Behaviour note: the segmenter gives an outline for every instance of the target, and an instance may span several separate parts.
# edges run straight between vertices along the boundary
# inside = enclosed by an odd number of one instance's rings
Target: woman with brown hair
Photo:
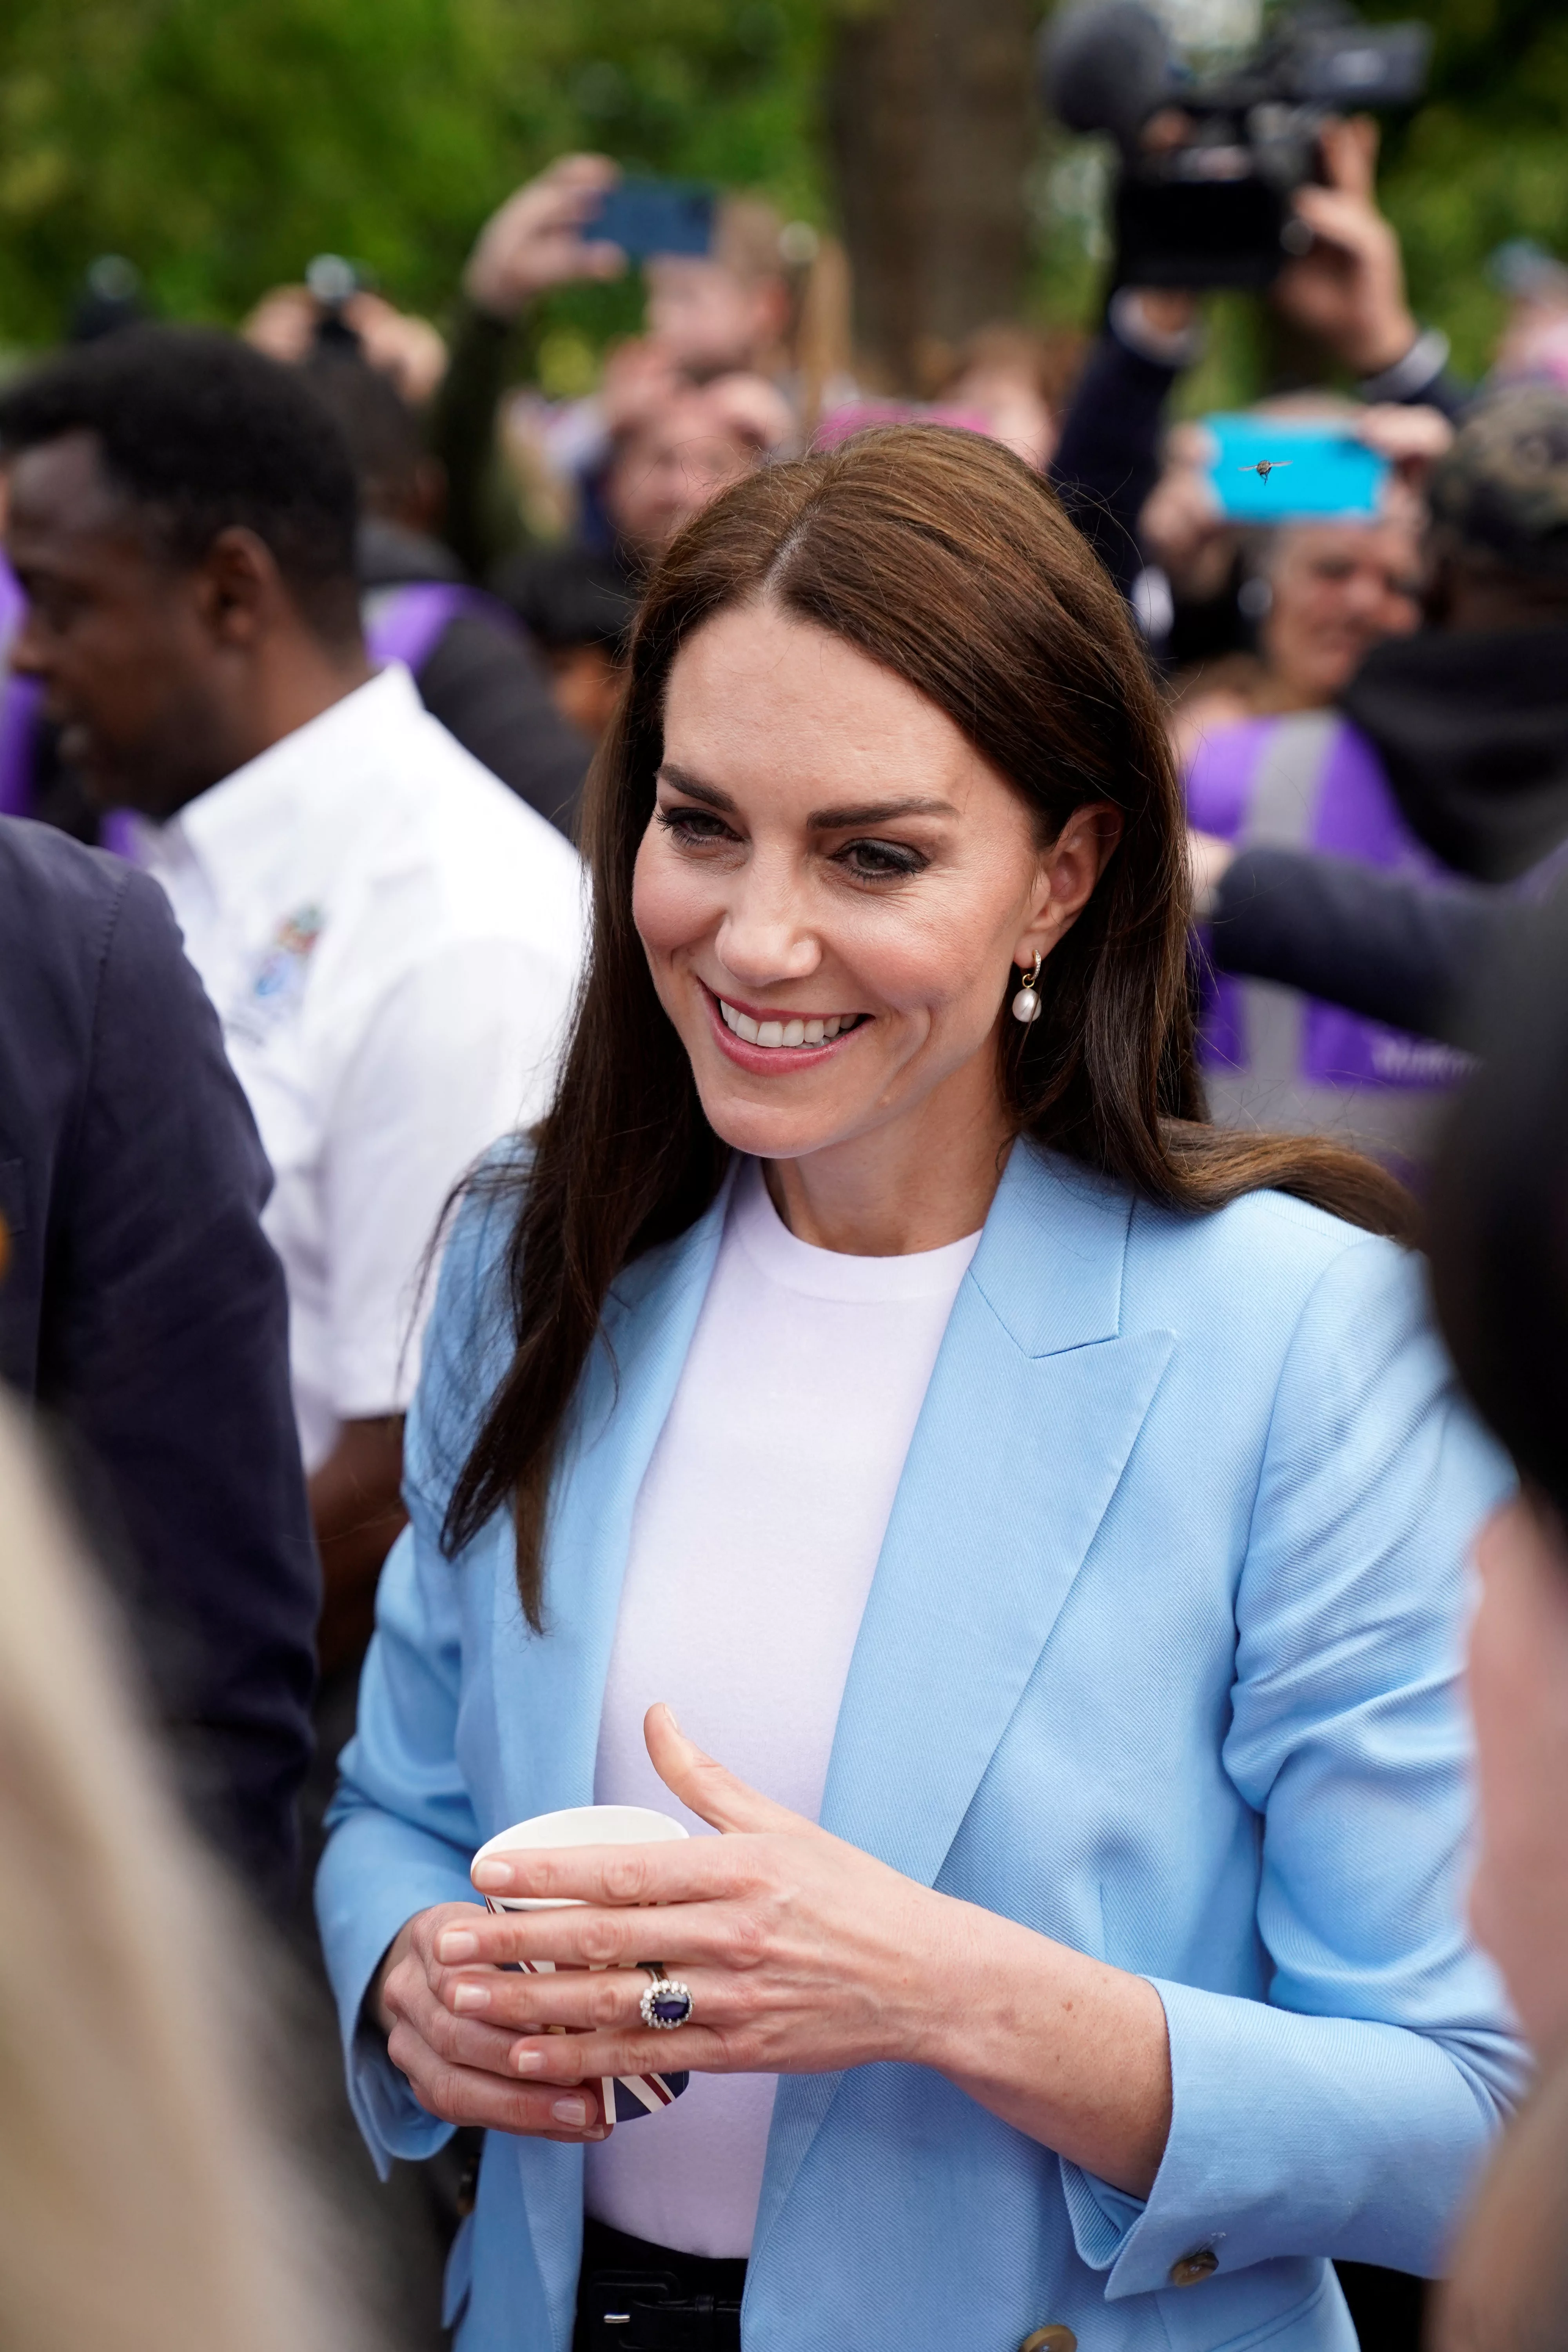
[[[624,705],[590,787],[595,945],[565,1067],[549,1118],[478,1186],[447,1255],[409,1448],[411,1529],[391,1561],[318,1899],[363,2126],[382,2161],[479,2123],[491,2135],[449,2286],[463,2350],[611,2344],[918,2352],[1272,2342],[1295,2352],[1354,2345],[1328,2257],[1428,2269],[1520,2070],[1497,1986],[1460,1919],[1468,1743],[1455,1694],[1465,1547],[1507,1475],[1451,1399],[1392,1181],[1346,1153],[1205,1125],[1186,998],[1184,823],[1154,696],[1121,602],[1037,476],[979,438],[930,428],[885,432],[737,485],[681,535],[647,592]],[[473,1906],[468,1870],[482,1840],[545,1809],[674,1799],[716,1839],[474,1864],[480,1893],[572,1906],[489,1917]],[[687,2094],[632,2129],[603,2108],[603,2081],[651,2076]]]

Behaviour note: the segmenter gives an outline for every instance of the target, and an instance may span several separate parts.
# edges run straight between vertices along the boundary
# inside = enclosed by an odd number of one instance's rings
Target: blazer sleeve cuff
[[[1166,2012],[1173,2082],[1173,2120],[1161,2167],[1146,2200],[1140,2201],[1064,2160],[1061,2174],[1077,2250],[1089,2266],[1106,2274],[1107,2301],[1171,2288],[1177,2266],[1196,2257],[1213,2268],[1241,2266],[1274,2248],[1231,2249],[1222,2155],[1236,2132],[1237,2071],[1234,2038],[1210,2012],[1218,2005],[1230,2012],[1247,2005],[1177,1984],[1153,1980]],[[1215,2048],[1224,2042],[1231,2044],[1228,2061]]]
[[[466,1869],[449,1845],[368,1809],[340,1822],[329,1845],[316,1886],[318,1916],[338,2010],[350,2103],[379,2175],[385,2179],[394,2159],[423,2159],[445,2144],[455,2129],[419,2105],[402,2073],[392,2063],[379,2031],[365,2020],[364,2000],[388,1947],[409,1917],[435,1905],[475,1900]]]
[[[1288,2255],[1324,2252],[1434,2274],[1448,2224],[1468,2192],[1490,2136],[1484,2111],[1494,2103],[1486,2082],[1426,2034],[1373,2021],[1308,2016],[1255,2000],[1152,1979],[1166,2012],[1173,2082],[1173,2124],[1159,2171],[1144,2205],[1063,2164],[1068,2205],[1080,2253],[1105,2274],[1107,2300],[1200,2284],[1210,2275]],[[1425,2145],[1420,2176],[1390,2185],[1415,2144]]]
[[[1131,2234],[1146,2210],[1146,2205],[1063,2158],[1060,2167],[1067,2210],[1078,2254],[1087,2266],[1099,2273],[1111,2271]]]

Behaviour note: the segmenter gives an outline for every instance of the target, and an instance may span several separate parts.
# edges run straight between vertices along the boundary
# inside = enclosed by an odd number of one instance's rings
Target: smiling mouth
[[[824,1016],[795,1016],[758,1019],[718,997],[714,998],[725,1026],[743,1043],[767,1050],[792,1050],[817,1048],[860,1026],[869,1016],[854,1013]]]

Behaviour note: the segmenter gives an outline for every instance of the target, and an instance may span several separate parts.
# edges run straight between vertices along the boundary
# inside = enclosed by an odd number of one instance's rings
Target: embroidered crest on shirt
[[[310,959],[323,927],[324,918],[319,907],[307,904],[281,920],[230,1021],[229,1027],[254,1039],[264,1034],[296,1006],[302,992]]]

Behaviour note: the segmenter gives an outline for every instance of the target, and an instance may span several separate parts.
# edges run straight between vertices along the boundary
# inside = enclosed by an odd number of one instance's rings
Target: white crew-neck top
[[[751,1785],[810,1819],[818,1819],[844,1685],[900,1477],[956,1292],[976,1248],[979,1234],[936,1250],[890,1257],[857,1257],[814,1247],[793,1236],[773,1208],[758,1162],[747,1162],[737,1178],[710,1286],[674,1400],[638,1495],[603,1710],[595,1776],[596,1801],[648,1805],[678,1815],[694,1834],[712,1833],[662,1785],[647,1757],[641,1727],[648,1705],[667,1700],[689,1737]],[[659,2114],[622,2126],[586,2152],[586,2210],[594,2218],[657,2244],[712,2257],[750,2253],[776,2078],[693,2074],[685,2095]],[[679,2065],[679,2038],[670,2036],[668,2064]]]

